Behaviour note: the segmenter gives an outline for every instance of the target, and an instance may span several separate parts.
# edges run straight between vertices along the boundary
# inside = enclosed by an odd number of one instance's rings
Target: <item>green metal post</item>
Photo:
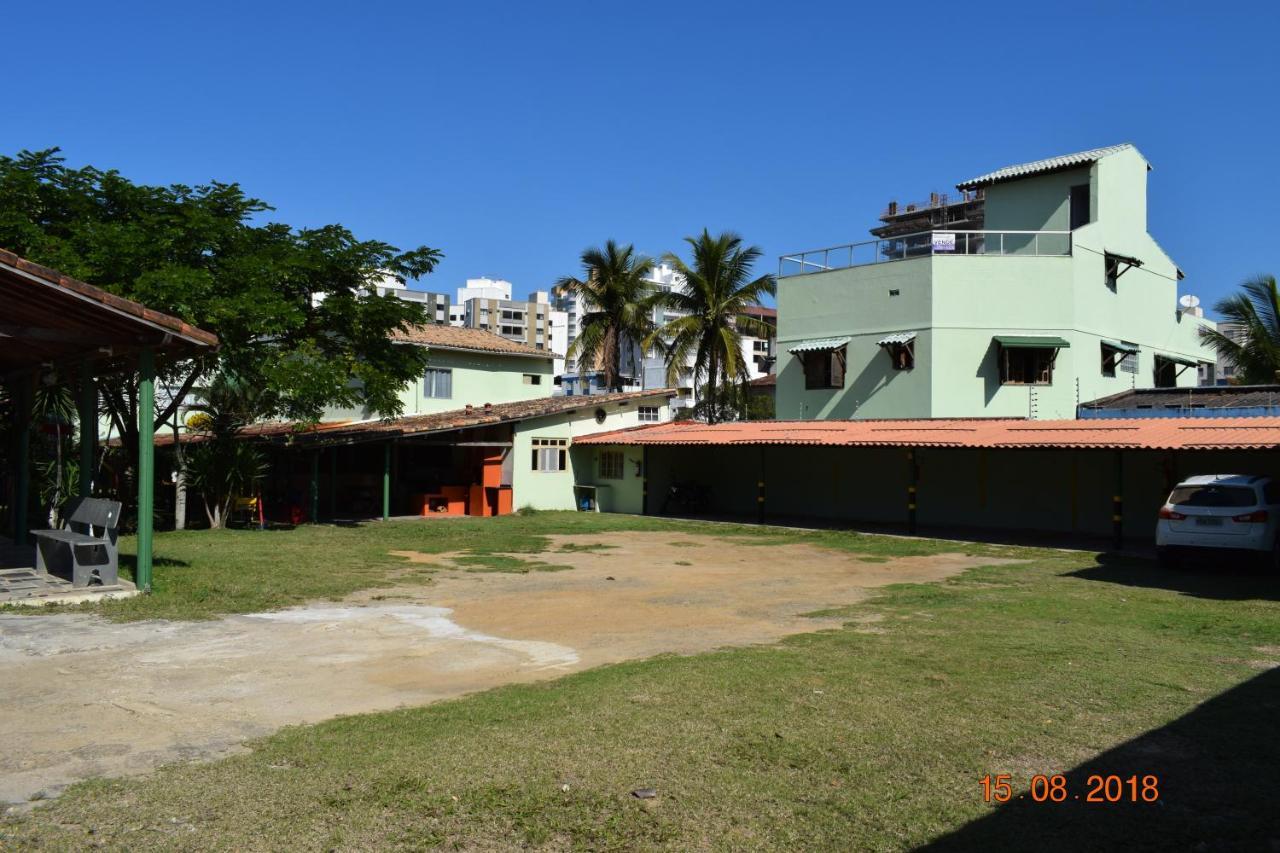
[[[139,590],[150,591],[152,582],[152,564],[154,493],[154,381],[155,377],[154,354],[150,348],[144,348],[139,357],[138,424],[139,442],[138,453],[137,540],[137,557],[135,583]]]
[[[78,412],[80,435],[80,453],[79,496],[84,497],[91,497],[96,456],[96,448],[98,433],[97,406],[97,387],[88,360],[82,362],[80,373]]]
[[[337,455],[338,449],[336,445],[329,450],[329,477],[330,481],[329,498],[329,516],[330,520],[336,518],[337,480]]]
[[[17,377],[13,393],[14,419],[14,502],[11,511],[11,539],[16,544],[24,544],[27,537],[27,506],[29,493],[30,462],[29,458],[30,440],[30,420],[32,400],[32,376],[23,374]]]
[[[761,445],[760,452],[759,477],[757,483],[757,523],[763,524],[765,519],[765,449]]]
[[[1113,545],[1116,550],[1120,550],[1123,546],[1123,451],[1117,450],[1115,454],[1115,468],[1116,478],[1113,496]]]
[[[908,484],[907,521],[908,533],[914,535],[917,531],[917,497],[918,469],[915,449],[907,450],[908,469]]]
[[[310,496],[310,519],[311,523],[318,523],[319,519],[319,450],[315,450],[312,454],[311,459],[310,482],[309,486]]]
[[[391,457],[392,453],[391,442],[387,442],[384,447],[383,497],[382,506],[382,517],[384,521],[389,520],[390,512],[390,490],[391,468]]]
[[[649,511],[649,493],[648,484],[649,480],[648,476],[649,472],[649,447],[646,445],[642,447],[642,492],[641,515],[647,515]]]

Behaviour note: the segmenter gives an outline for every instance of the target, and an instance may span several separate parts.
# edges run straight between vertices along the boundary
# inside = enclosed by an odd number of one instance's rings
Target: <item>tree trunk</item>
[[[610,391],[621,391],[619,336],[616,326],[611,325],[606,332],[604,346],[604,361],[605,383]]]
[[[187,507],[187,491],[185,479],[184,462],[181,445],[178,421],[175,414],[173,424],[174,446],[174,462],[175,468],[173,476],[174,480],[175,495],[174,530],[184,530]]]
[[[713,424],[717,422],[718,404],[718,383],[719,365],[716,350],[712,347],[709,356],[709,368],[707,410],[708,423]]]

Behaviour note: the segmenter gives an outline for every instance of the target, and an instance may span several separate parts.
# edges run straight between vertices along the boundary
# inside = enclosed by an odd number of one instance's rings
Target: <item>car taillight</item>
[[[1268,519],[1268,514],[1266,510],[1258,510],[1253,512],[1234,516],[1234,520],[1238,522],[1253,523],[1266,522]]]
[[[1171,520],[1184,520],[1187,516],[1166,506],[1159,509],[1159,518]]]

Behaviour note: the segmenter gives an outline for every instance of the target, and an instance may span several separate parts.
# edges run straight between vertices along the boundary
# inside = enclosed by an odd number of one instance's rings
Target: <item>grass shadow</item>
[[[1280,782],[1280,738],[1275,737],[1275,721],[1280,713],[1280,669],[1272,669],[1224,692],[1164,726],[1126,742],[1065,773],[1067,799],[1062,803],[1035,802],[1028,793],[1028,779],[1014,779],[1014,799],[987,815],[921,848],[932,851],[1035,849],[1089,850],[1112,849],[1147,850],[1275,850],[1278,833],[1273,793]],[[1158,796],[1154,802],[1129,802],[1130,784],[1122,782],[1120,802],[1087,802],[1094,776],[1138,777],[1140,799],[1143,776],[1156,776]]]
[[[1097,565],[1069,572],[1065,576],[1126,586],[1168,590],[1192,597],[1216,600],[1280,600],[1280,577],[1247,561],[1225,561],[1218,563],[1190,564],[1176,568],[1161,567],[1155,561],[1111,554],[1100,554],[1096,557]]]

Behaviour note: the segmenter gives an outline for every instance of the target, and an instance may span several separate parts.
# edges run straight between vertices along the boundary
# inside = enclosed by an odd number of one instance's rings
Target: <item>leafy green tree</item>
[[[404,252],[384,242],[360,240],[340,224],[299,230],[284,224],[258,221],[272,208],[234,183],[158,186],[136,184],[112,170],[67,167],[57,148],[0,158],[0,245],[18,254],[216,333],[222,345],[216,354],[162,365],[161,382],[174,392],[160,396],[153,416],[157,426],[169,421],[193,387],[204,378],[226,370],[263,390],[271,416],[307,421],[317,420],[326,406],[366,406],[388,417],[401,413],[400,388],[421,375],[427,357],[420,348],[397,346],[390,341],[392,331],[427,321],[422,305],[377,294],[370,285],[388,274],[402,281],[430,273],[442,254],[424,246]],[[104,404],[131,458],[136,455],[138,412],[136,376],[105,377],[102,388]]]
[[[1264,275],[1246,281],[1242,286],[1242,292],[1225,298],[1216,303],[1214,308],[1223,321],[1239,325],[1244,330],[1239,341],[1219,331],[1203,328],[1200,332],[1202,338],[1222,358],[1237,365],[1239,381],[1244,384],[1266,384],[1280,381],[1280,293],[1274,276]]]
[[[763,252],[756,246],[742,246],[742,238],[733,232],[725,232],[713,237],[705,228],[701,235],[685,238],[693,253],[689,264],[675,254],[669,254],[663,259],[685,278],[686,286],[661,296],[665,304],[684,315],[669,322],[646,338],[644,345],[665,350],[669,383],[674,381],[693,357],[695,384],[717,389],[747,381],[747,367],[742,355],[742,332],[766,338],[770,333],[767,324],[747,315],[747,309],[759,305],[762,297],[776,294],[775,277],[769,274],[752,278],[752,268]],[[704,411],[707,422],[712,423],[732,417],[740,401],[737,394],[714,393],[709,396]]]
[[[584,274],[583,279],[567,276],[559,279],[554,286],[557,294],[571,294],[580,297],[583,312],[581,332],[570,347],[566,358],[577,361],[580,373],[601,369],[607,389],[618,391],[622,389],[621,351],[627,341],[641,342],[654,331],[653,312],[663,296],[646,279],[654,267],[652,259],[636,254],[632,244],[622,246],[609,239],[602,248],[590,247],[580,255]]]
[[[270,393],[230,372],[219,372],[206,387],[198,391],[200,401],[189,406],[188,424],[193,430],[195,438],[185,456],[184,472],[190,483],[201,495],[210,527],[216,529],[225,526],[235,499],[251,494],[265,472],[265,461],[257,447],[238,439],[240,432],[271,409]]]

